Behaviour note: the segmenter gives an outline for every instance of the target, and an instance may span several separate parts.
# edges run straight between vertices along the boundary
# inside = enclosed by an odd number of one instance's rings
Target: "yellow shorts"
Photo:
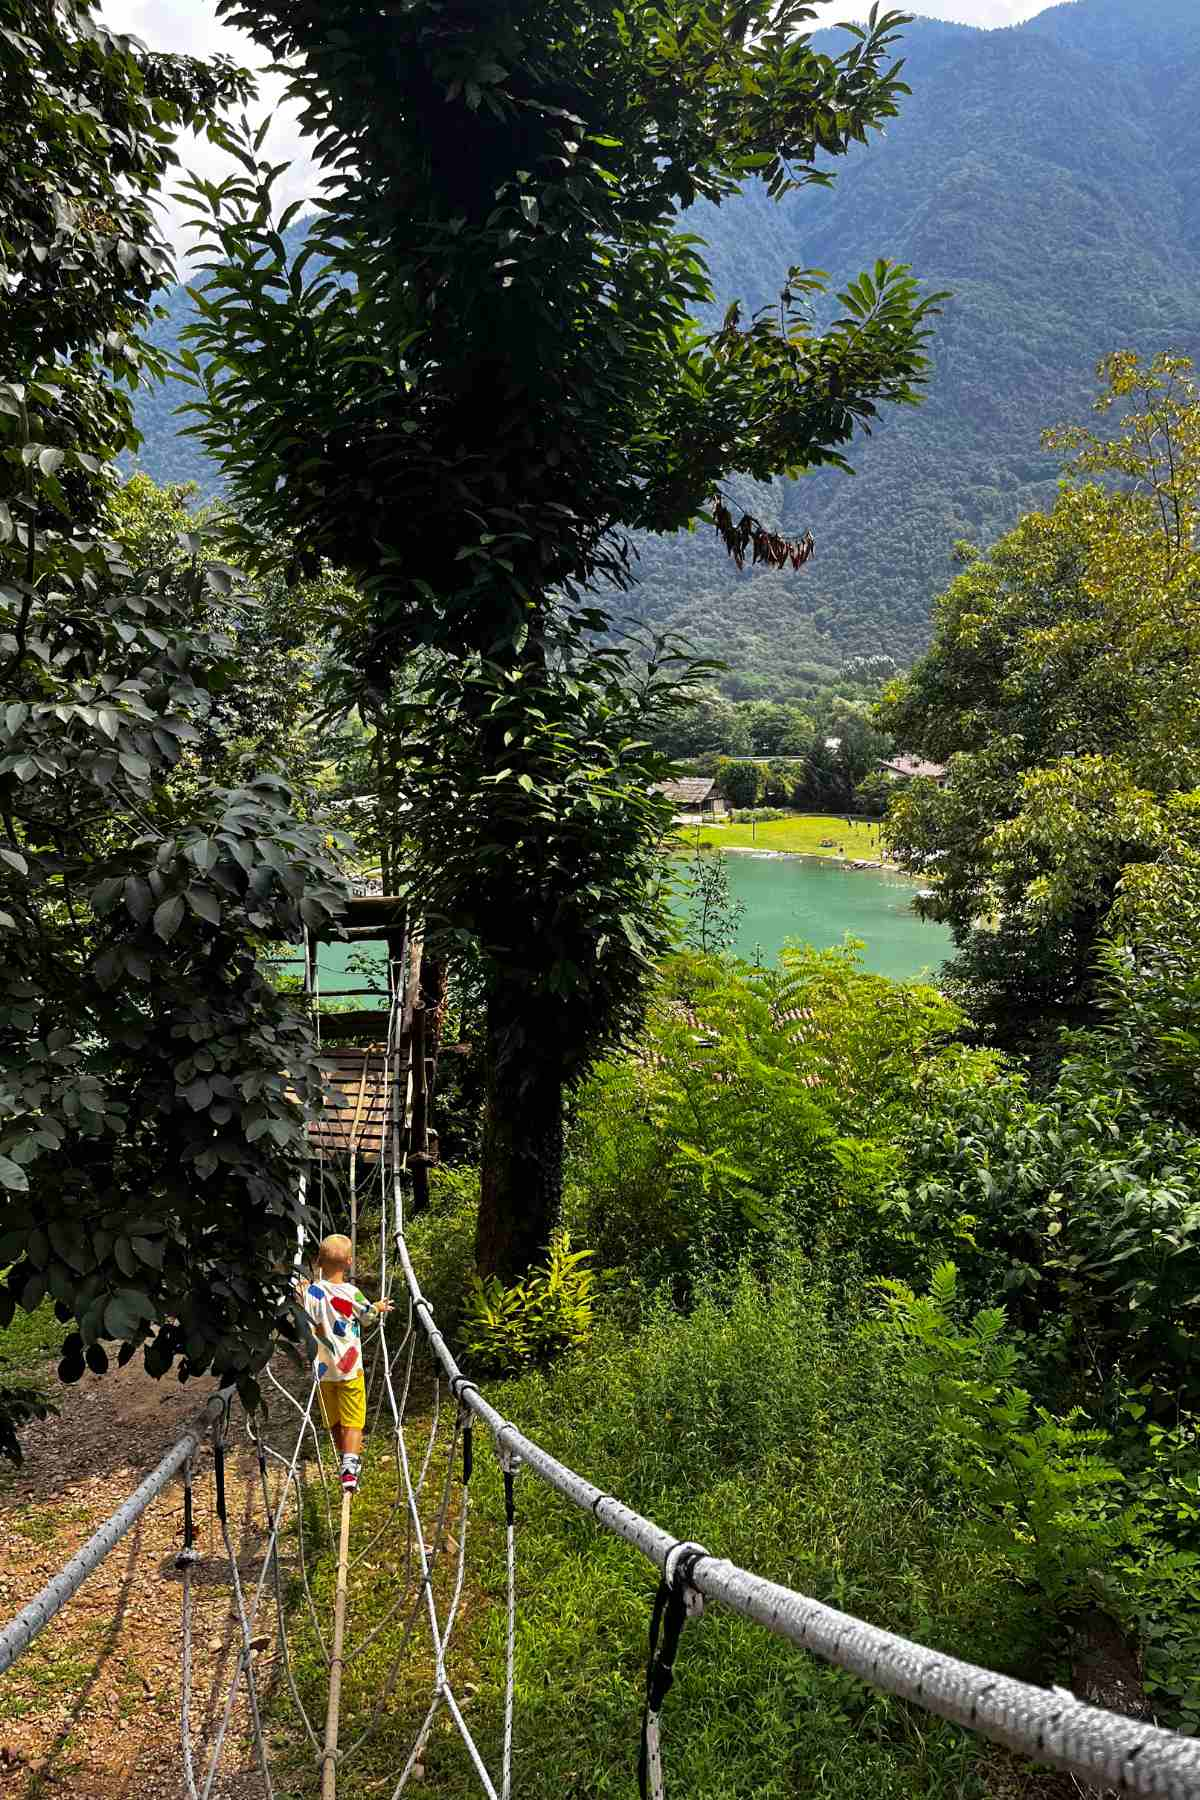
[[[366,1398],[364,1377],[361,1369],[349,1381],[323,1381],[319,1383],[319,1394],[323,1417],[327,1426],[338,1424],[353,1429],[364,1429],[366,1417]]]

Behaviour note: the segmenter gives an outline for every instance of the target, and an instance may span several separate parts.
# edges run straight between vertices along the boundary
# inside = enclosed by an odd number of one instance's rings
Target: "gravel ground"
[[[182,1485],[174,1481],[0,1683],[0,1800],[186,1800],[179,1741],[181,1579],[173,1564],[184,1533]],[[59,1390],[60,1416],[28,1428],[21,1470],[0,1477],[0,1619],[10,1618],[65,1563],[180,1437],[207,1397],[205,1387],[154,1381],[132,1363],[126,1369]],[[202,1557],[195,1570],[193,1741],[198,1760],[217,1729],[240,1643],[229,1569],[213,1504],[210,1450],[198,1462],[196,1486],[197,1547]],[[257,1464],[235,1412],[227,1477],[229,1523],[244,1584],[255,1580],[267,1541]],[[261,1800],[265,1790],[255,1763],[243,1687],[234,1710],[213,1800]],[[253,1640],[257,1678],[268,1689],[278,1673],[273,1611],[267,1594]]]

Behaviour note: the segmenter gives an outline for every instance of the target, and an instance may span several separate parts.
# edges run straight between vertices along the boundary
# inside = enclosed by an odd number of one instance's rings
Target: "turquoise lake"
[[[847,934],[865,941],[864,962],[871,970],[900,980],[925,973],[934,976],[953,948],[947,928],[922,921],[911,911],[916,885],[888,872],[855,870],[821,858],[725,853],[733,895],[747,907],[734,948],[747,960],[773,961],[787,939],[798,939],[822,947],[840,943]],[[381,947],[327,943],[321,949],[321,987],[326,990],[370,985],[361,972],[346,970],[349,957],[361,963],[367,955],[378,972],[373,984],[384,987]],[[681,896],[676,910],[684,910]]]
[[[772,962],[788,939],[797,939],[822,947],[840,943],[847,934],[864,941],[863,963],[872,970],[898,980],[926,973],[933,976],[954,948],[948,928],[920,920],[911,908],[917,885],[896,875],[878,870],[856,870],[823,858],[724,852],[733,894],[746,908],[734,948],[745,959]]]

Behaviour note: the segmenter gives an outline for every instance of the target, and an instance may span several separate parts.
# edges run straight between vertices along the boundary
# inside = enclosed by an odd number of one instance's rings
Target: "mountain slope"
[[[754,305],[770,301],[774,272],[800,260],[845,276],[881,253],[909,263],[933,286],[954,290],[935,335],[935,371],[923,409],[889,415],[855,456],[856,479],[826,473],[744,498],[787,531],[813,527],[818,556],[801,574],[737,574],[718,567],[710,546],[644,545],[640,605],[656,622],[686,631],[760,679],[739,685],[746,692],[775,688],[775,669],[820,653],[814,627],[834,653],[878,650],[910,655],[925,642],[929,604],[948,577],[955,538],[988,539],[1053,493],[1057,467],[1038,448],[1041,427],[1087,409],[1096,360],[1110,348],[1200,349],[1199,54],[1180,55],[1180,39],[1198,37],[1193,0],[1179,5],[1180,31],[1142,32],[1134,0],[1081,0],[1044,17],[1045,27],[990,33],[920,23],[909,32],[911,98],[886,139],[845,164],[834,188],[791,197],[775,209],[756,193],[700,220],[724,300],[738,292]]]
[[[835,186],[794,194],[775,206],[756,188],[720,208],[697,206],[687,222],[705,238],[721,307],[736,296],[750,309],[773,302],[790,264],[823,267],[840,284],[882,254],[911,264],[929,286],[953,290],[934,338],[935,373],[923,408],[892,412],[852,454],[857,478],[828,473],[758,491],[732,481],[729,492],[787,531],[815,530],[817,559],[800,573],[736,573],[709,533],[639,542],[641,583],[631,604],[649,622],[685,633],[732,664],[734,692],[786,693],[850,653],[880,650],[911,657],[926,641],[930,602],[949,577],[956,538],[989,539],[1054,492],[1055,465],[1038,447],[1043,426],[1086,411],[1098,357],[1116,347],[1200,351],[1200,0],[1072,0],[1017,28],[994,33],[920,20],[907,33],[909,98],[887,136],[839,163]],[[199,452],[172,438],[167,401],[156,396],[143,417],[146,467],[161,477],[204,476]],[[168,340],[184,310],[173,296]]]

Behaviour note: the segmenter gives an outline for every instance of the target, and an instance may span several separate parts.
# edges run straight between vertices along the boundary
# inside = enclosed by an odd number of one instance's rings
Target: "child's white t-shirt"
[[[318,1344],[315,1371],[318,1381],[347,1382],[361,1374],[363,1365],[358,1315],[371,1310],[371,1303],[353,1283],[330,1281],[323,1277],[314,1277],[307,1285],[303,1303]]]

